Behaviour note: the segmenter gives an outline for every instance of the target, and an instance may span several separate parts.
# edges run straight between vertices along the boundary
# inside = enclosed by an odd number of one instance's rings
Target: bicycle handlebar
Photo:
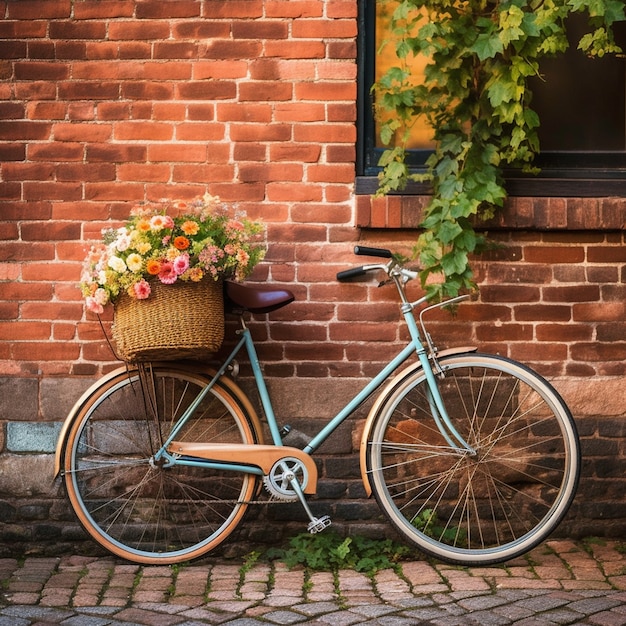
[[[354,278],[362,276],[367,273],[366,272],[365,268],[361,266],[338,272],[336,277],[338,281],[345,281]]]
[[[392,254],[391,250],[373,247],[361,246],[356,245],[354,249],[354,254],[362,256],[371,256],[383,258],[392,258]]]
[[[362,266],[342,271],[337,273],[337,281],[345,281],[365,275],[369,271],[376,269],[382,269],[385,267],[377,265],[375,266]],[[361,256],[370,256],[382,258],[393,258],[392,252],[390,250],[379,248],[363,246],[355,246],[354,253]]]

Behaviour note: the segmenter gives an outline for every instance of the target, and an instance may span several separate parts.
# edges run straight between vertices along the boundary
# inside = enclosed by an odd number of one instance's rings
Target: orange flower
[[[142,218],[137,222],[136,227],[137,231],[142,232],[147,232],[151,229],[149,220]]]
[[[174,247],[179,250],[185,250],[189,247],[190,243],[187,237],[181,236],[176,236],[173,242]]]
[[[197,234],[199,230],[199,225],[195,222],[190,220],[184,222],[181,226],[181,230],[187,235],[192,236]]]
[[[160,273],[161,269],[161,264],[158,260],[152,259],[147,261],[146,267],[146,271],[151,275],[157,275]]]

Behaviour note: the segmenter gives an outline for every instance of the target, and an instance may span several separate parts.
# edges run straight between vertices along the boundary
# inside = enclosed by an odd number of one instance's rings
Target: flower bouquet
[[[223,339],[224,320],[222,283],[224,279],[243,280],[264,256],[265,251],[259,240],[262,229],[261,224],[233,214],[215,197],[208,195],[189,202],[167,200],[139,205],[133,209],[125,227],[103,230],[103,241],[91,249],[85,260],[80,287],[89,311],[100,314],[109,302],[115,306],[113,333],[120,356],[126,360],[201,358],[218,350]]]

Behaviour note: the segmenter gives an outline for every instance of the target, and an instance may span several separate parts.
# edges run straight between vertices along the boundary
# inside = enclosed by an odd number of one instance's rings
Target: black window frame
[[[538,175],[527,175],[517,170],[505,170],[507,193],[511,196],[536,197],[593,197],[626,196],[626,150],[622,152],[597,151],[561,152],[543,152],[537,157],[536,165],[542,169]],[[372,194],[377,190],[378,160],[384,149],[375,147],[375,129],[371,91],[375,74],[374,57],[376,0],[359,0],[357,48],[358,65],[356,194]],[[430,151],[409,151],[408,162],[415,172],[425,169],[423,164]],[[410,182],[402,193],[406,195],[424,195],[429,193],[428,185]]]

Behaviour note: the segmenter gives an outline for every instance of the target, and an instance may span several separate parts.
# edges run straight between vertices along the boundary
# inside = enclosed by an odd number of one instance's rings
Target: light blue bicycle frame
[[[411,337],[409,344],[386,366],[342,409],[315,435],[303,449],[305,453],[310,454],[320,447],[328,437],[404,363],[413,355],[417,355],[426,378],[430,394],[429,401],[432,414],[438,428],[451,448],[463,454],[472,453],[473,449],[467,444],[452,424],[444,406],[427,352],[423,344],[413,311],[413,305],[405,301],[402,307],[402,312]],[[279,446],[284,445],[250,331],[242,319],[242,328],[238,332],[241,338],[229,356],[206,387],[200,393],[180,418],[167,439],[155,456],[156,461],[163,458],[169,466],[178,464],[250,473],[262,475],[262,471],[255,466],[211,461],[186,457],[178,457],[167,452],[168,447],[220,377],[225,373],[240,351],[245,346],[251,365],[255,381],[274,445]]]

